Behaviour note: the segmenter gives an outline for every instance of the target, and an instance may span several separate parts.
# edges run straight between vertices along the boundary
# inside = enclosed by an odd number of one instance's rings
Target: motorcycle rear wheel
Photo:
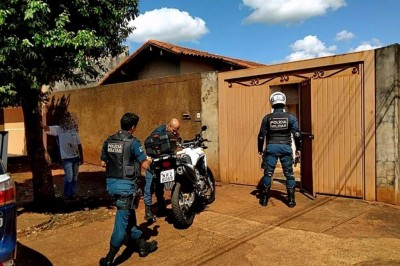
[[[193,206],[186,206],[185,203],[184,194],[187,193],[191,193],[189,192],[183,191],[183,187],[181,183],[177,182],[173,191],[171,199],[172,210],[176,225],[180,228],[187,228],[191,226],[193,222],[195,216],[195,212],[194,211]]]

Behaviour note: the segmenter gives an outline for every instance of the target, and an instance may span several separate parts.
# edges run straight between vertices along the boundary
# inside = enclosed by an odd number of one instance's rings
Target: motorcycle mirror
[[[208,127],[205,125],[203,125],[201,129],[203,131],[207,130]]]

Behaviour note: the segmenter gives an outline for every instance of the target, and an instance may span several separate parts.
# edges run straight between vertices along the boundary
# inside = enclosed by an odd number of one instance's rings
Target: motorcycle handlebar
[[[211,142],[210,140],[202,138],[201,133],[200,131],[200,134],[196,134],[195,138],[190,140],[183,140],[183,142],[181,138],[179,138],[177,144],[178,146],[183,148],[193,146],[201,147],[205,147],[207,148],[204,144],[204,142]],[[203,126],[201,131],[205,131],[207,128],[207,126]]]
[[[183,143],[179,143],[178,146],[182,148],[185,148],[193,146],[196,147],[201,147],[205,149],[209,148],[204,144],[204,140],[201,141],[196,141]],[[210,140],[209,142],[211,142]]]

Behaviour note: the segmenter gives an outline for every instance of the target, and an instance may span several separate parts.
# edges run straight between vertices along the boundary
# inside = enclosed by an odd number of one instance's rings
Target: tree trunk
[[[44,147],[43,138],[43,132],[41,127],[42,111],[40,106],[41,102],[40,97],[40,90],[30,89],[25,91],[21,96],[21,100],[24,117],[25,133],[27,152],[31,166],[33,187],[33,197],[35,206],[43,208],[50,208],[49,204],[54,203],[55,196],[50,160]]]

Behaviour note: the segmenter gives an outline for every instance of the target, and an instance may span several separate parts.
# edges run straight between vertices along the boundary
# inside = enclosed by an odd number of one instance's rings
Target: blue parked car
[[[5,168],[3,163],[0,159],[0,266],[7,266],[14,265],[14,261],[16,254],[17,241],[16,226],[17,217],[16,212],[16,193],[15,184],[11,177],[5,172]]]

